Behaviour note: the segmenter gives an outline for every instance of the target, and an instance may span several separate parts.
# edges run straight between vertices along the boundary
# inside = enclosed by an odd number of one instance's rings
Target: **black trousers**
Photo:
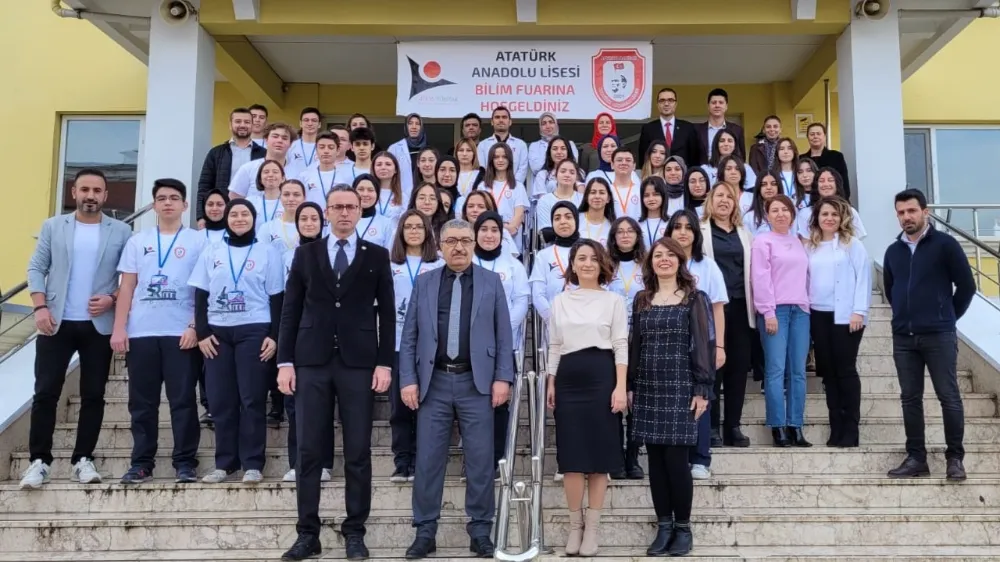
[[[964,459],[964,409],[957,379],[957,332],[909,335],[893,334],[893,355],[901,390],[901,398],[906,438],[906,449],[909,456],[921,461],[926,460],[925,429],[923,406],[925,366],[929,372],[931,381],[942,408],[947,459]]]
[[[170,412],[173,441],[172,463],[175,470],[186,467],[195,468],[198,464],[196,459],[200,438],[196,389],[198,374],[196,369],[198,350],[180,350],[180,337],[142,337],[130,338],[127,358],[129,364],[128,403],[133,441],[131,465],[154,470],[157,450],[159,412],[161,389],[165,386]]]
[[[284,400],[285,411],[287,414],[289,424],[287,438],[287,444],[289,467],[295,469],[298,462],[298,437],[297,425],[298,423],[294,395]],[[334,431],[333,425],[331,423],[329,437],[326,442],[328,446],[322,464],[322,468],[332,469],[335,444]]]
[[[747,375],[751,368],[752,349],[755,333],[748,323],[746,298],[735,298],[724,305],[725,335],[724,349],[726,354],[726,362],[716,373],[714,389],[715,397],[712,401],[710,412],[712,428],[732,429],[740,426],[746,393]],[[720,406],[719,400],[724,390],[725,396],[724,404]]]
[[[210,326],[219,343],[217,347],[218,355],[212,359],[205,359],[206,377],[206,386],[215,427],[216,447],[215,460],[217,469],[233,472],[237,470],[263,470],[265,459],[266,431],[267,363],[260,360],[260,352],[263,341],[269,334],[269,324],[259,323],[230,327]]]
[[[270,407],[270,413],[274,413],[282,417],[285,414],[286,406],[283,394],[278,390],[277,379],[277,366],[275,358],[268,362],[268,391]]]
[[[195,368],[198,375],[198,388],[199,402],[207,414],[210,413],[207,392],[205,382],[204,358],[200,351],[195,350]]]
[[[374,401],[372,386],[373,369],[359,369],[346,366],[336,350],[328,364],[322,366],[296,367],[295,412],[307,423],[297,424],[298,449],[298,461],[296,469],[298,517],[297,530],[300,535],[318,536],[320,532],[319,506],[322,463],[330,442],[330,434],[336,403],[342,431],[345,479],[346,519],[342,522],[341,531],[344,536],[365,536],[365,526],[371,507],[372,484],[371,441]]]
[[[861,391],[860,377],[857,368],[857,357],[865,328],[851,334],[848,325],[834,323],[834,312],[811,310],[810,317],[811,336],[813,340],[817,375],[824,379],[831,432],[830,438],[831,444],[856,446],[859,442],[859,434]]]
[[[405,469],[409,467],[415,467],[416,455],[416,411],[409,408],[402,402],[400,390],[399,371],[399,354],[397,350],[395,357],[389,393],[390,412],[391,446],[394,456],[394,462],[396,469]]]
[[[35,381],[29,438],[30,461],[40,459],[46,464],[52,465],[53,458],[51,453],[58,406],[65,380],[68,367],[74,353],[79,353],[81,407],[78,421],[75,446],[70,463],[75,464],[82,457],[92,458],[99,436],[104,417],[105,403],[105,388],[109,375],[113,352],[110,346],[110,335],[99,334],[91,321],[74,321],[64,320],[59,324],[57,332],[51,336],[39,335],[36,340]]]
[[[688,462],[690,447],[682,446],[654,445],[646,443],[648,461],[649,485],[655,512],[658,518],[671,517],[678,522],[686,522],[690,520],[693,500],[693,482]]]

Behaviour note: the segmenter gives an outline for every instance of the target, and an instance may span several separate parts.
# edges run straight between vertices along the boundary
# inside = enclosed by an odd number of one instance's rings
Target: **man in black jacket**
[[[887,248],[884,259],[884,292],[892,307],[893,355],[900,387],[906,440],[907,457],[899,467],[889,471],[888,476],[895,479],[930,475],[926,457],[923,408],[925,367],[929,372],[936,395],[941,404],[946,444],[947,480],[960,481],[966,478],[963,462],[964,411],[957,378],[957,321],[968,309],[976,291],[974,279],[964,250],[956,239],[933,228],[929,221],[929,211],[924,193],[908,188],[895,196],[896,214],[903,233]]]
[[[668,147],[668,156],[681,156],[688,168],[700,165],[698,138],[693,124],[687,121],[675,118],[678,101],[677,93],[671,88],[662,88],[657,95],[658,118],[645,124],[641,129],[638,148],[638,162],[637,167],[641,168],[644,164],[647,150],[653,141],[663,141]],[[666,139],[669,133],[670,139]]]
[[[252,115],[247,108],[235,108],[230,115],[231,139],[210,149],[206,156],[198,183],[196,212],[199,228],[203,227],[203,216],[204,200],[211,189],[218,189],[224,192],[228,192],[231,176],[243,165],[254,159],[264,158],[267,149],[251,141]]]

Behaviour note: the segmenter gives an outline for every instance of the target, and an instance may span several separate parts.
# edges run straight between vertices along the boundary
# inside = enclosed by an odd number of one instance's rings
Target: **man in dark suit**
[[[196,208],[197,219],[200,227],[204,227],[203,220],[204,201],[211,189],[220,189],[223,193],[227,193],[231,179],[240,166],[256,159],[264,158],[267,152],[265,147],[252,141],[252,118],[251,110],[244,108],[235,108],[230,115],[231,139],[210,149],[206,156],[198,182]]]
[[[320,553],[320,522],[318,514],[322,460],[329,445],[335,401],[337,402],[342,430],[346,487],[346,517],[341,528],[349,561],[366,559],[370,553],[364,543],[365,523],[370,512],[372,489],[371,443],[374,395],[388,390],[394,356],[395,327],[394,294],[387,249],[360,240],[354,231],[361,212],[359,194],[349,187],[340,184],[328,193],[326,214],[332,233],[322,241],[297,247],[287,281],[278,341],[279,388],[287,395],[295,394],[299,456],[297,463],[298,540],[281,560],[301,560]]]
[[[746,156],[744,132],[741,126],[726,121],[726,113],[728,109],[728,93],[723,88],[716,88],[710,92],[707,99],[709,115],[709,121],[695,125],[699,142],[699,161],[707,164],[710,160],[714,137],[720,131],[725,130],[731,133],[736,139],[736,148],[734,154],[746,163]]]
[[[451,220],[443,226],[439,239],[446,266],[418,276],[407,309],[399,355],[400,392],[403,403],[417,412],[416,476],[412,494],[413,524],[417,529],[415,540],[406,552],[406,559],[421,559],[434,552],[453,422],[456,413],[462,433],[467,482],[465,500],[471,551],[478,557],[492,558],[495,550],[490,537],[495,508],[494,487],[494,409],[507,402],[514,379],[512,334],[506,297],[499,275],[471,263],[475,240],[471,224],[461,220]]]
[[[653,141],[662,141],[668,146],[668,156],[674,155],[682,157],[688,168],[701,164],[698,141],[693,123],[675,118],[678,100],[676,92],[670,88],[662,88],[657,95],[657,105],[659,113],[659,118],[649,122],[641,128],[638,150],[638,168],[644,165],[646,153]]]

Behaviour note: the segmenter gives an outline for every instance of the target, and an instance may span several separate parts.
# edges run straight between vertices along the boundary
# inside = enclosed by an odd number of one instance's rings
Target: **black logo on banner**
[[[441,78],[442,74],[442,69],[440,64],[436,61],[428,61],[422,66],[411,58],[407,57],[410,66],[411,76],[411,87],[409,99],[428,90],[442,86],[450,85],[454,85],[454,82]]]

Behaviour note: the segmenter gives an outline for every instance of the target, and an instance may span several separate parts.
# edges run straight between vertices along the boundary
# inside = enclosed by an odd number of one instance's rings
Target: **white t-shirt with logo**
[[[575,288],[575,285],[567,284],[565,276],[570,264],[569,259],[570,248],[552,245],[541,249],[536,253],[534,263],[529,280],[532,292],[532,302],[541,317],[547,321],[551,310],[552,302],[555,296],[567,289]]]
[[[611,223],[606,219],[602,219],[601,223],[591,224],[587,219],[586,214],[580,214],[578,221],[580,238],[593,240],[597,242],[603,247],[607,248],[607,242],[610,235]]]
[[[265,224],[274,220],[280,221],[284,210],[279,198],[271,200],[265,199],[261,192],[257,192],[245,199],[253,206],[256,212],[255,226],[255,230],[259,233]]]
[[[473,263],[493,272],[500,276],[507,301],[511,323],[512,333],[515,350],[519,350],[523,347],[524,339],[520,330],[522,322],[527,314],[531,291],[526,270],[520,261],[506,252],[502,252],[496,260],[482,260],[478,257],[473,257]]]
[[[688,260],[687,267],[689,271],[695,279],[695,284],[697,289],[706,293],[711,303],[728,303],[729,299],[722,273],[715,261],[711,258],[705,256],[699,263],[692,260]]]
[[[334,185],[338,184],[338,168],[330,171],[320,171],[318,166],[312,166],[297,177],[302,182],[306,189],[306,200],[320,205],[321,209],[326,209],[326,196]]]
[[[315,165],[318,161],[315,143],[305,142],[300,138],[292,142],[287,152],[287,160],[291,162],[301,163],[302,167],[306,169]],[[297,176],[288,176],[286,173],[286,177],[299,177]]]
[[[423,262],[419,256],[408,256],[403,264],[390,263],[390,268],[393,280],[395,301],[396,320],[395,341],[395,350],[399,351],[406,314],[416,277],[421,274],[442,267],[445,263],[441,258],[431,262]]]
[[[395,223],[405,210],[404,206],[406,202],[405,193],[402,198],[402,202],[398,205],[393,202],[393,197],[391,189],[379,189],[379,198],[376,204],[376,214],[384,217]]]
[[[536,225],[539,230],[551,227],[551,216],[552,208],[560,201],[569,201],[578,209],[582,201],[583,194],[575,190],[569,199],[560,199],[554,192],[548,193],[540,197],[536,206]]]
[[[243,197],[256,191],[256,179],[260,168],[267,159],[261,158],[253,160],[242,166],[238,170],[231,180],[228,190],[236,193]],[[306,168],[302,159],[294,160],[286,156],[286,164],[284,167],[284,173],[286,178],[298,178]]]
[[[610,198],[609,205],[614,205],[615,217],[629,216],[638,221],[641,214],[641,181],[637,172],[633,171],[630,178],[630,185],[621,187],[617,189],[614,187],[615,173],[596,170],[586,175],[585,184],[589,184],[590,180],[596,177],[606,180],[610,188]]]
[[[189,285],[208,292],[208,320],[211,325],[227,327],[271,322],[269,297],[284,292],[284,259],[275,244],[255,243],[245,247],[233,247],[223,242],[218,242],[205,249],[189,280]]]
[[[118,265],[118,272],[136,274],[137,283],[133,296],[126,329],[129,338],[170,336],[179,338],[194,320],[194,289],[188,283],[192,273],[199,261],[203,250],[209,243],[202,232],[189,228],[183,228],[174,234],[160,233],[155,226],[135,234],[128,240]]]
[[[299,242],[299,236],[294,222],[284,222],[281,217],[277,217],[276,219],[266,223],[257,231],[257,239],[258,243],[265,243],[277,246],[280,252],[297,247]]]
[[[355,162],[350,160],[346,160],[340,164],[335,168],[336,179],[336,183],[343,183],[348,185],[352,185],[357,176],[364,174],[373,174],[373,170],[370,168],[364,168],[357,166]]]
[[[355,228],[356,233],[361,240],[373,243],[390,250],[393,242],[397,227],[398,221],[390,219],[381,215],[377,212],[371,217],[361,217]]]
[[[651,248],[653,243],[665,235],[665,231],[669,221],[665,219],[651,217],[644,221],[639,222],[640,229],[639,233],[643,241],[647,251]]]
[[[631,327],[631,320],[634,298],[644,287],[642,275],[642,265],[631,261],[620,263],[607,287],[609,291],[619,294],[623,298],[629,327]]]

